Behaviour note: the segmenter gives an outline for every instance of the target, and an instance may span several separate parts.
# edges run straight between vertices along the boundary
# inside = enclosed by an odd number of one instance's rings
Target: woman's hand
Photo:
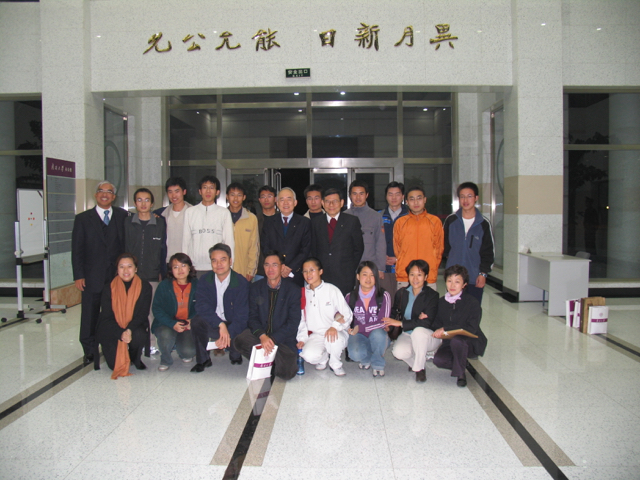
[[[399,320],[393,319],[388,317],[384,317],[383,320],[385,327],[392,327],[390,326],[398,327],[402,327],[402,322]]]
[[[352,335],[356,335],[359,331],[359,325],[357,325],[353,328],[348,329],[348,334],[354,336]]]
[[[336,329],[337,328],[331,327],[326,331],[325,336],[325,337],[330,343],[334,343],[337,339],[338,337],[338,333]]]
[[[181,333],[189,329],[189,325],[188,323],[186,324],[179,320],[180,321],[177,321],[173,327],[173,328],[176,332]]]
[[[132,333],[130,329],[126,329],[122,334],[121,337],[121,341],[128,344],[131,342],[132,338]]]
[[[444,338],[443,337],[445,332],[444,328],[438,328],[432,335],[432,337],[440,339]]]
[[[421,312],[419,316],[419,319],[424,319],[428,318],[428,314],[427,316],[424,312]]]
[[[306,342],[299,341],[301,342],[297,342],[296,346],[298,349],[302,349],[304,347],[305,343]]]

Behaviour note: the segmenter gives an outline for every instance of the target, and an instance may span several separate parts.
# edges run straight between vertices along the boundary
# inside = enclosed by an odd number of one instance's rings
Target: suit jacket
[[[290,348],[293,352],[297,352],[296,337],[301,319],[301,288],[290,279],[283,278],[281,283],[271,321],[271,332],[267,334],[278,345],[283,344]],[[267,332],[269,328],[268,322],[269,318],[269,291],[267,277],[251,284],[249,296],[249,330],[257,337]]]
[[[329,243],[327,215],[318,216],[312,220],[312,232],[311,255],[317,257],[323,265],[323,280],[338,287],[344,295],[352,291],[355,284],[355,273],[364,251],[363,235],[360,220],[356,217],[343,212],[339,215],[331,244]]]
[[[113,211],[109,226],[105,226],[95,207],[76,215],[72,233],[72,264],[74,280],[85,279],[85,290],[89,292],[98,293],[102,292],[104,286],[112,280],[117,272],[115,263],[118,256],[124,252],[125,246],[124,219],[128,216],[128,212],[118,207],[112,206]]]
[[[262,243],[261,246],[263,254],[270,250],[276,250],[285,256],[285,265],[292,269],[294,275],[293,279],[297,285],[301,287],[305,284],[302,274],[302,266],[304,261],[309,257],[311,249],[311,223],[309,219],[298,214],[293,213],[289,223],[286,236],[284,234],[282,215],[278,213],[270,217],[265,217],[261,238]]]

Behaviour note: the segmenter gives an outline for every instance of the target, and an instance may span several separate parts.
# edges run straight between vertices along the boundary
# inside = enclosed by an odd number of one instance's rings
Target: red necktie
[[[328,224],[328,231],[329,241],[331,244],[335,230],[337,222],[336,218],[331,218],[331,219]]]

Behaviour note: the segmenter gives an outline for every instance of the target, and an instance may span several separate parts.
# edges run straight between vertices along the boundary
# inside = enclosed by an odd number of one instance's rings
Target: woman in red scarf
[[[117,275],[109,285],[105,286],[101,299],[101,310],[96,329],[96,338],[101,345],[108,367],[113,370],[112,379],[116,379],[121,376],[129,376],[129,367],[131,362],[140,370],[147,368],[141,360],[142,349],[149,344],[149,326],[148,319],[152,295],[151,285],[137,276],[137,261],[133,255],[125,253],[117,257]]]

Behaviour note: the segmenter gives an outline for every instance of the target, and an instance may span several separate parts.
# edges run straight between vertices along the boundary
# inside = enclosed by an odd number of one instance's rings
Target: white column
[[[607,278],[640,278],[640,249],[637,244],[640,233],[640,196],[637,191],[640,180],[640,151],[620,151],[610,150],[609,155],[609,198],[608,221]],[[611,94],[609,98],[609,135],[611,144],[640,144],[640,94]]]

